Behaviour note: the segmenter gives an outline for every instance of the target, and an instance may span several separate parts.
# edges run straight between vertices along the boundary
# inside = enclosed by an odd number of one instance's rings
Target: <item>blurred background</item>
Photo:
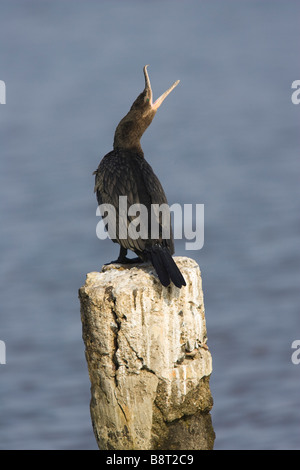
[[[90,386],[82,341],[78,291],[88,272],[98,270],[117,255],[118,247],[109,240],[101,241],[96,238],[96,200],[93,192],[94,178],[92,174],[102,157],[111,150],[115,128],[144,86],[142,68],[147,63],[155,99],[179,78],[180,84],[164,103],[141,141],[145,155],[163,184],[170,203],[205,204],[205,243],[201,251],[185,251],[185,240],[176,242],[176,254],[195,258],[202,271],[209,345],[213,358],[211,388],[214,399],[212,418],[216,434],[215,449],[300,449],[300,366],[292,363],[292,342],[300,338],[300,268],[299,229],[300,199],[299,127],[300,105],[291,104],[292,81],[300,79],[299,54],[299,1],[163,0],[92,1],[42,0],[0,0],[0,79],[6,82],[6,104],[0,107],[1,172],[0,177],[1,231],[0,338],[6,345],[6,365],[0,365],[0,449],[97,449],[89,414]]]

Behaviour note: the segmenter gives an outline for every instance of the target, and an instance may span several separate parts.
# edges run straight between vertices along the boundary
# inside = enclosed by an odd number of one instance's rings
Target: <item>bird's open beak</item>
[[[150,81],[149,76],[147,70],[148,65],[146,65],[143,70],[144,70],[145,82],[145,89],[149,89],[151,98],[150,101],[152,108],[156,111],[160,106],[164,100],[169,94],[178,84],[181,80],[178,80],[172,84],[170,88],[166,91],[153,103],[152,102],[152,90]]]

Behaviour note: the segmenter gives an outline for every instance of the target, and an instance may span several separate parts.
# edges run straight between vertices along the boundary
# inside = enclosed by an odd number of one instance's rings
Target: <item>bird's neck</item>
[[[120,140],[122,139],[115,138],[114,140],[113,149],[116,150],[122,150],[131,151],[132,153],[136,153],[141,155],[144,156],[144,154],[141,145],[139,141],[131,141],[131,142]]]
[[[114,137],[114,150],[118,149],[129,150],[136,153],[143,155],[143,152],[140,141],[143,134],[150,124],[154,116],[143,117],[137,113],[131,111],[121,120],[116,129]]]
[[[143,133],[140,128],[137,122],[125,116],[121,121],[117,127],[115,132],[114,141],[114,149],[127,150],[143,154],[142,148],[140,142],[141,137]]]

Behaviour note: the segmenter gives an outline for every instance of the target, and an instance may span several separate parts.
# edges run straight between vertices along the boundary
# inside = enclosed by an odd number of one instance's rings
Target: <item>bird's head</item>
[[[178,85],[179,81],[178,80],[156,100],[153,103],[153,97],[151,85],[147,69],[148,65],[146,65],[143,70],[145,79],[145,87],[143,91],[136,99],[132,105],[128,113],[120,122],[116,129],[114,140],[114,148],[136,150],[140,152],[142,151],[140,144],[140,139],[145,131],[151,123],[158,109],[164,100],[174,88]]]

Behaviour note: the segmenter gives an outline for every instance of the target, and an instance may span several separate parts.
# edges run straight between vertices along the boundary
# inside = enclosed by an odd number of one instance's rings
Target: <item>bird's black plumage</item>
[[[167,287],[171,281],[178,287],[186,285],[185,281],[172,256],[174,252],[174,244],[170,220],[167,217],[167,222],[153,209],[154,205],[168,204],[166,196],[161,184],[150,165],[146,162],[140,143],[140,139],[144,132],[150,124],[158,108],[163,100],[177,84],[177,82],[154,103],[152,103],[152,92],[146,65],[144,69],[145,81],[145,89],[134,102],[129,112],[121,121],[117,127],[114,140],[114,149],[103,157],[95,173],[95,188],[98,204],[109,204],[115,208],[117,223],[115,236],[111,237],[113,241],[120,244],[120,254],[117,261],[121,263],[130,262],[126,255],[128,249],[136,253],[140,261],[150,261],[154,267],[162,284]],[[134,204],[140,204],[147,208],[147,218],[140,220],[141,224],[145,221],[146,236],[134,237],[127,233],[125,239],[122,235],[122,230],[126,230],[135,218],[135,216],[128,215],[128,209]],[[151,232],[151,225],[154,219],[150,217],[156,217],[159,229],[157,236],[153,239]],[[120,208],[120,196],[127,196],[127,212],[124,216]],[[164,229],[169,229],[169,235],[164,237]]]

